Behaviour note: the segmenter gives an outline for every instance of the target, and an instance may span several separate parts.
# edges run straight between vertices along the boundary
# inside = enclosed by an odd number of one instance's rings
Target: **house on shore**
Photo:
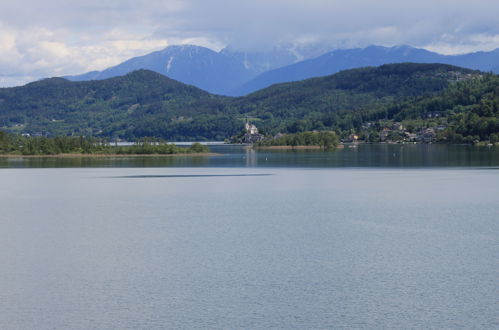
[[[420,131],[417,138],[419,142],[424,143],[431,143],[436,140],[436,133],[434,129],[432,128],[425,128]]]

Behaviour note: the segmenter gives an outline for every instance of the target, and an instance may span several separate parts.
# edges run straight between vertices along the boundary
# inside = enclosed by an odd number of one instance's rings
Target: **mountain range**
[[[180,45],[178,46],[170,46],[164,49],[143,56],[135,57],[113,67],[100,71],[93,71],[80,75],[63,77],[69,80],[74,81],[100,80],[118,76],[122,76],[133,71],[144,69],[151,70],[187,84],[193,85],[214,94],[227,95],[233,95],[231,91],[260,74],[269,70],[294,63],[317,54],[317,50],[302,49],[298,50],[287,47],[276,47],[270,51],[260,52],[243,52],[229,48],[225,48],[218,52],[204,47],[189,45]]]
[[[278,83],[303,80],[309,78],[329,75],[347,69],[381,65],[393,63],[403,63],[407,62],[416,63],[437,63],[446,64],[488,72],[488,71],[499,72],[499,49],[489,52],[479,52],[462,55],[452,55],[454,56],[443,55],[425,50],[406,46],[391,47],[372,46],[361,49],[337,50],[329,52],[316,58],[306,60],[280,68],[265,72],[245,83],[233,91],[233,95],[244,95]]]
[[[397,46],[393,47],[371,46],[364,48],[329,51],[319,56],[314,56],[322,52],[320,48],[312,50],[294,49],[290,47],[277,47],[271,51],[261,52],[242,52],[227,47],[218,52],[199,46],[185,45],[183,46],[169,46],[163,50],[130,59],[118,65],[102,71],[95,71],[80,75],[64,77],[69,80],[76,81],[100,80],[123,75],[139,69],[151,70],[181,82],[195,86],[214,94],[233,96],[246,95],[277,83],[288,82],[329,75],[347,69],[380,65],[384,64],[409,62],[416,63],[440,63],[484,71],[499,72],[499,49],[488,52],[478,52],[461,55],[444,55],[408,46]]]

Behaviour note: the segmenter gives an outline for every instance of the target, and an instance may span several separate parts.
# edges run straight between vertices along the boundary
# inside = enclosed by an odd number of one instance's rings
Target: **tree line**
[[[317,146],[322,148],[325,150],[332,150],[336,148],[339,144],[339,139],[335,132],[327,131],[316,132],[303,132],[291,134],[284,134],[274,137],[270,137],[265,139],[261,141],[256,144],[257,147],[268,146]]]
[[[48,155],[71,154],[115,154],[132,155],[161,154],[165,155],[170,154],[176,154],[199,153],[209,152],[209,148],[196,142],[189,147],[182,147],[169,143],[164,140],[155,138],[142,138],[137,140],[134,144],[127,146],[122,146],[110,143],[107,139],[88,137],[60,136],[51,138],[47,137],[37,137],[23,136],[15,134],[9,134],[0,130],[0,154],[17,155]]]

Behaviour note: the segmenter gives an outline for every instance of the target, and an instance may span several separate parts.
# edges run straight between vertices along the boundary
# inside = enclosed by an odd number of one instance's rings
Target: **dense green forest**
[[[244,97],[234,98],[212,95],[197,88],[183,84],[151,71],[141,70],[123,76],[100,81],[72,82],[59,78],[52,78],[19,87],[0,89],[0,130],[46,136],[78,135],[112,139],[119,138],[129,140],[150,136],[172,140],[223,140],[240,132],[246,119],[251,120],[264,134],[293,133],[308,131],[336,131],[343,137],[354,132],[373,141],[383,126],[400,121],[410,133],[429,127],[439,127],[438,140],[456,142],[497,140],[499,132],[499,76],[441,64],[423,64],[403,63],[342,71],[334,75],[272,86]]]
[[[339,144],[339,139],[335,132],[325,131],[319,132],[302,132],[291,134],[283,134],[279,136],[274,137],[263,140],[255,144],[257,147],[276,146],[315,146],[323,148],[325,150],[334,150]]]
[[[128,146],[119,146],[108,142],[108,140],[89,137],[80,137],[60,136],[51,138],[45,137],[31,137],[21,136],[17,134],[10,134],[0,131],[0,155],[49,155],[72,154],[94,154],[99,155],[116,154],[121,155],[172,154],[203,153],[209,152],[209,148],[196,142],[189,147],[180,147],[160,139],[142,138],[132,145]]]
[[[61,78],[51,78],[20,87],[0,89],[0,129],[17,132],[39,135],[73,135],[111,137],[120,137],[130,140],[140,137],[149,136],[161,137],[170,139],[177,138],[177,132],[181,132],[177,139],[205,137],[213,138],[219,134],[221,139],[231,128],[231,122],[225,113],[219,113],[220,97],[214,96],[195,87],[183,84],[151,71],[140,70],[124,76],[100,81],[70,82]],[[163,122],[168,123],[169,131],[159,133],[156,126]],[[232,125],[237,121],[233,120]]]
[[[331,76],[310,79],[298,82],[281,84],[270,87],[234,101],[245,112],[250,116],[263,119],[261,125],[264,130],[287,132],[330,129],[337,131],[344,131],[361,127],[362,123],[369,121],[388,118],[386,110],[392,104],[418,97],[427,97],[441,92],[451,85],[460,80],[465,80],[481,77],[481,73],[474,71],[441,64],[418,64],[406,63],[400,64],[385,65],[375,68],[364,68],[343,71]]]

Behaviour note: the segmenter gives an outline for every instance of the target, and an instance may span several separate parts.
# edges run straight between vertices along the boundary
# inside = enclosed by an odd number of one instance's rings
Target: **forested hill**
[[[120,77],[97,81],[71,82],[62,78],[53,78],[31,83],[21,87],[0,89],[0,126],[28,133],[58,135],[63,134],[117,136],[133,129],[135,124],[140,122],[145,118],[161,115],[170,118],[181,118],[189,115],[196,115],[200,112],[209,113],[214,109],[212,102],[218,103],[220,98],[195,87],[181,83],[154,72],[145,70],[139,70]]]
[[[378,113],[384,116],[383,112],[388,105],[417,97],[425,97],[437,94],[456,82],[468,80],[482,76],[481,72],[440,64],[426,64],[404,63],[348,70],[330,76],[310,79],[298,82],[278,84],[233,101],[237,108],[247,111],[249,116],[266,119],[261,125],[268,129],[273,130],[277,127],[279,131],[289,131],[294,132],[319,129],[326,127],[331,127],[344,130],[360,126],[364,121],[376,119]]]
[[[100,81],[72,82],[58,78],[50,79],[14,88],[0,89],[0,129],[22,133],[65,134],[90,135],[131,139],[144,136],[154,136],[174,140],[224,139],[238,133],[243,127],[244,119],[248,117],[262,130],[269,133],[330,129],[344,131],[360,127],[367,121],[419,116],[425,113],[421,110],[413,111],[416,105],[446,94],[452,86],[483,85],[487,79],[489,85],[497,83],[497,76],[447,65],[404,63],[343,71],[334,75],[297,82],[275,85],[244,97],[234,98],[215,96],[191,86],[185,85],[150,71],[140,70],[124,76]],[[482,95],[473,95],[475,102],[480,103]],[[458,104],[447,104],[441,106],[452,109]],[[476,87],[474,93],[480,93],[481,87]],[[470,91],[465,88],[460,91],[465,94]],[[451,102],[460,103],[459,99],[454,98]],[[490,93],[490,85],[484,93]]]

